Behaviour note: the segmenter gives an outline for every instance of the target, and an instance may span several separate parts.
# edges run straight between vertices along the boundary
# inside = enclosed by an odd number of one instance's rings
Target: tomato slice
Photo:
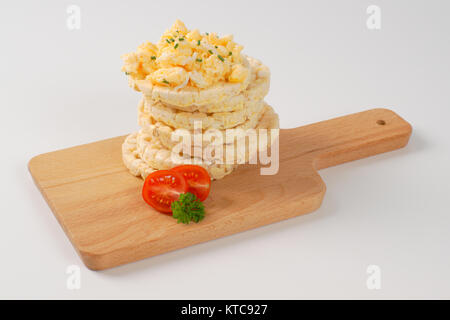
[[[175,171],[163,170],[159,170],[150,174],[145,180],[142,191],[142,194],[144,201],[157,210],[164,213],[171,213],[171,204],[179,198],[180,194],[188,192],[188,185],[183,175]]]
[[[182,174],[186,180],[189,187],[188,193],[190,192],[197,196],[200,201],[204,201],[208,197],[210,190],[211,183],[211,179],[206,169],[200,166],[196,165],[180,165],[169,170],[175,172]]]

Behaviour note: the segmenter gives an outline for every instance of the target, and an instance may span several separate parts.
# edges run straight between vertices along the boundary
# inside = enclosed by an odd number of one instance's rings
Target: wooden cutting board
[[[280,165],[277,175],[261,175],[257,165],[244,165],[222,180],[213,182],[209,198],[205,201],[206,217],[200,223],[187,225],[179,224],[170,216],[158,213],[146,204],[141,197],[142,180],[131,175],[121,162],[121,146],[124,136],[39,155],[30,160],[29,169],[36,183],[76,250],[87,267],[94,270],[105,269],[261,226],[293,217],[316,210],[321,204],[326,188],[317,170],[342,163],[401,148],[407,144],[412,130],[411,125],[392,111],[385,109],[375,109],[297,128],[280,130]]]

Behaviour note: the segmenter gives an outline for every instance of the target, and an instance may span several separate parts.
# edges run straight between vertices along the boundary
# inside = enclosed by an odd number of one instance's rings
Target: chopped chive
[[[199,39],[197,42],[198,47],[200,45],[201,41]]]
[[[217,44],[216,46],[215,44],[215,48],[218,48]]]
[[[184,41],[186,39],[183,38],[179,38],[179,41]]]
[[[170,84],[169,83],[166,79],[163,79],[162,82],[166,84]]]
[[[204,33],[208,36],[210,34],[208,32]]]
[[[125,72],[125,75],[129,75],[131,73]]]
[[[212,54],[213,54],[213,51],[212,50],[208,50],[209,53]]]
[[[170,40],[172,43],[175,42],[175,41],[172,37]]]
[[[221,55],[218,55],[218,57],[223,63],[224,59]]]
[[[231,56],[232,54],[231,50],[228,55]]]
[[[169,39],[166,39],[166,42],[170,44],[171,42],[170,43]]]
[[[179,45],[179,43],[176,43],[174,47],[176,50]]]
[[[202,59],[196,59],[197,62],[202,62]]]
[[[156,58],[156,56],[151,56],[151,60],[155,60]]]

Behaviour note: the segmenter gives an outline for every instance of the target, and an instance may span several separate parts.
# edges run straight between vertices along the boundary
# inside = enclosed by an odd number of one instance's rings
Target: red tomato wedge
[[[211,183],[211,179],[206,169],[200,166],[196,165],[180,165],[169,170],[175,172],[176,172],[182,175],[186,180],[189,187],[188,192],[193,193],[200,201],[204,201],[208,197],[210,190]]]
[[[155,209],[164,213],[171,213],[171,204],[179,198],[180,194],[188,192],[189,187],[183,175],[175,171],[163,170],[159,170],[150,174],[145,180],[142,191],[142,195],[146,203],[147,203]]]

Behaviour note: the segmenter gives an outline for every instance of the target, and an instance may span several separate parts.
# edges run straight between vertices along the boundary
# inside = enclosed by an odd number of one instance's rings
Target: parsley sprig
[[[203,219],[205,215],[205,212],[203,203],[199,201],[195,195],[189,192],[181,194],[178,200],[173,202],[171,206],[172,211],[173,215],[173,218],[177,219],[177,222],[180,223],[188,224],[192,221],[197,223]]]

